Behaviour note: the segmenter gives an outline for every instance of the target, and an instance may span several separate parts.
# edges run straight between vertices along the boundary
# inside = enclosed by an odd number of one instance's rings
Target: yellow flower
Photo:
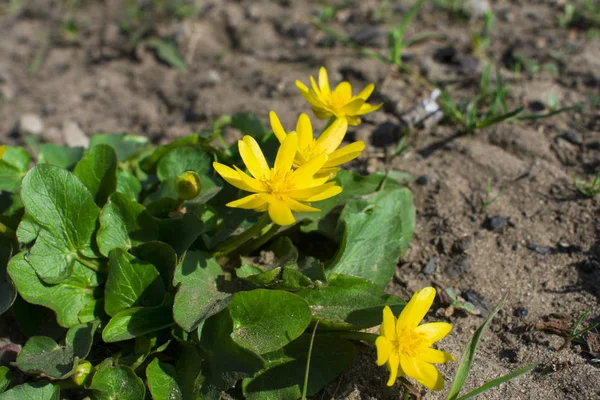
[[[238,143],[239,152],[243,161],[252,177],[243,172],[239,168],[233,169],[217,162],[213,163],[215,170],[229,183],[236,187],[253,194],[231,202],[226,206],[247,209],[253,209],[257,211],[268,211],[270,217],[276,224],[284,226],[296,222],[292,212],[315,212],[320,210],[310,206],[310,202],[323,200],[335,196],[343,190],[333,182],[326,183],[328,178],[314,178],[315,173],[320,170],[327,161],[327,154],[321,154],[311,159],[296,170],[292,169],[298,146],[298,137],[296,133],[289,133],[279,148],[273,168],[270,168],[257,142],[251,136],[245,136]]]
[[[395,318],[390,308],[386,306],[383,311],[383,320],[380,330],[380,336],[376,339],[377,355],[377,365],[387,364],[390,374],[387,385],[392,387],[398,376],[404,375],[413,378],[426,387],[433,390],[441,390],[444,385],[443,377],[432,364],[440,364],[456,360],[453,356],[445,352],[431,348],[432,344],[444,338],[451,331],[452,327],[449,323],[436,322],[419,325],[431,306],[435,297],[436,290],[430,286],[413,295],[412,299],[407,303],[399,317]]]
[[[365,143],[361,141],[354,142],[339,149],[338,148],[346,134],[348,124],[345,119],[337,119],[320,135],[318,139],[314,139],[312,126],[309,118],[307,114],[302,113],[297,120],[296,128],[296,132],[298,136],[298,150],[293,164],[297,168],[305,164],[320,154],[324,154],[328,155],[327,161],[315,177],[322,177],[331,176],[340,170],[337,166],[350,161],[359,156],[365,148]],[[275,112],[271,110],[270,115],[270,121],[273,132],[281,144],[288,136]]]
[[[374,84],[369,84],[356,96],[352,96],[352,87],[350,83],[345,81],[340,83],[333,91],[330,88],[327,72],[325,68],[321,66],[318,79],[318,86],[312,75],[310,78],[312,89],[310,89],[300,81],[296,81],[296,85],[305,99],[310,103],[317,118],[322,119],[327,119],[333,116],[347,119],[349,125],[354,126],[358,125],[361,121],[360,116],[375,111],[384,104],[372,105],[366,102],[374,89]]]
[[[0,158],[1,160],[6,150],[6,145],[1,145],[0,148]]]

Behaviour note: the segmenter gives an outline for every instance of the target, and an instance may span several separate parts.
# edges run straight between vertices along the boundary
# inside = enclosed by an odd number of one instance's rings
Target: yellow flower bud
[[[180,199],[185,200],[190,200],[196,197],[200,194],[201,190],[201,184],[199,175],[195,172],[191,171],[187,171],[177,177],[176,182],[176,190],[178,195]]]
[[[91,363],[84,360],[79,363],[80,364],[76,367],[75,371],[71,377],[73,381],[77,386],[88,385],[91,383],[91,379],[93,375],[91,372],[93,367]]]

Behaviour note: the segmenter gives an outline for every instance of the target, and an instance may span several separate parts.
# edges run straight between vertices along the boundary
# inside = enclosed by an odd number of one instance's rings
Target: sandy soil
[[[528,112],[546,112],[549,97],[556,98],[561,106],[583,103],[584,109],[532,122],[505,123],[482,130],[474,136],[462,136],[458,126],[445,121],[414,130],[408,140],[412,148],[391,162],[386,160],[399,138],[401,117],[429,95],[431,90],[416,79],[333,42],[312,23],[322,10],[321,1],[201,1],[198,15],[181,20],[161,19],[151,26],[156,34],[174,40],[189,67],[184,71],[164,65],[144,44],[131,48],[117,25],[126,15],[120,1],[86,2],[71,15],[62,1],[26,1],[21,9],[0,14],[0,141],[20,145],[28,131],[48,141],[76,145],[95,132],[134,132],[162,143],[203,128],[220,115],[249,110],[267,121],[268,111],[274,109],[288,127],[307,107],[294,84],[296,79],[306,80],[325,64],[333,81],[347,79],[360,87],[372,81],[377,87],[373,100],[385,100],[385,110],[368,116],[350,135],[368,142],[363,158],[353,166],[362,173],[390,169],[409,172],[417,179],[412,185],[417,209],[417,228],[409,251],[400,261],[389,292],[408,298],[413,291],[428,285],[458,290],[484,313],[505,296],[506,304],[483,338],[468,385],[469,389],[527,364],[540,363],[533,372],[482,396],[487,399],[600,399],[599,369],[600,337],[597,330],[558,351],[564,341],[561,336],[588,307],[595,307],[585,324],[599,320],[600,278],[600,196],[589,200],[578,195],[571,178],[591,180],[600,165],[600,109],[592,101],[600,92],[600,41],[583,28],[559,28],[557,19],[562,10],[561,1],[531,2],[522,0],[490,2],[497,18],[483,59],[472,57],[472,33],[481,29],[482,20],[475,15],[463,20],[427,2],[407,32],[408,37],[427,31],[443,35],[435,40],[424,41],[404,51],[407,63],[426,78],[438,82],[456,98],[469,99],[476,95],[479,76],[488,62],[499,67],[510,88],[509,108],[525,105]],[[412,2],[391,0],[387,10],[381,9],[383,2],[365,0],[338,13],[331,27],[361,40],[373,51],[385,52],[386,27],[399,21]],[[375,367],[373,350],[366,350],[352,369],[326,390],[321,398],[398,399],[398,387],[385,388],[386,370]],[[458,356],[483,318],[451,310],[439,300],[428,318],[449,320],[456,329],[440,346]],[[515,76],[512,66],[519,57],[536,61],[539,72]],[[502,195],[483,212],[478,197],[484,194],[489,178],[493,196],[503,187]],[[77,21],[80,30],[76,36],[64,34],[65,19],[70,15]],[[456,363],[442,369],[447,378],[453,374]],[[443,395],[427,393],[426,399],[441,399]],[[428,275],[422,271],[427,264],[436,268]],[[231,141],[238,132],[228,132]]]

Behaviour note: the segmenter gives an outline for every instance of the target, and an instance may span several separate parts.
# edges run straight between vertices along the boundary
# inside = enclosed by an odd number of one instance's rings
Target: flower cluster
[[[324,131],[315,139],[309,115],[302,113],[299,117],[294,131],[287,132],[274,111],[270,111],[270,122],[273,132],[280,144],[273,167],[270,167],[258,143],[250,136],[245,136],[238,143],[239,153],[246,167],[248,173],[235,166],[232,168],[217,162],[212,165],[220,176],[230,184],[252,194],[227,204],[226,206],[247,209],[252,209],[261,212],[267,211],[272,221],[279,225],[286,226],[294,223],[295,219],[292,212],[313,212],[320,211],[310,203],[330,198],[340,193],[343,189],[332,180],[340,169],[339,166],[358,157],[366,147],[362,140],[341,147],[349,125],[354,126],[360,123],[359,116],[377,110],[382,104],[373,106],[365,102],[374,90],[374,85],[370,84],[356,96],[352,96],[352,88],[349,82],[342,82],[332,92],[329,88],[329,83],[326,70],[322,66],[319,76],[319,87],[311,76],[313,89],[309,90],[302,83],[296,82],[300,92],[311,105],[316,117],[320,119],[330,119]]]

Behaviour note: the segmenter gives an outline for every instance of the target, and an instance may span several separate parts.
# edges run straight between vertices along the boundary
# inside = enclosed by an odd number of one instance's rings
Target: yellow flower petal
[[[312,88],[313,93],[314,93],[319,101],[322,101],[322,94],[316,82],[312,76],[310,76],[310,80]]]
[[[287,204],[283,201],[278,199],[274,196],[269,196],[268,203],[268,211],[269,215],[273,222],[281,226],[285,226],[293,224],[295,220],[291,211]]]
[[[330,154],[339,147],[344,138],[346,134],[348,123],[345,118],[338,118],[320,135],[316,142],[314,150],[317,154],[322,153]]]
[[[424,340],[430,345],[442,339],[448,335],[452,329],[452,325],[448,323],[442,322],[433,322],[429,323],[423,324],[415,328],[413,332],[421,334]]]
[[[279,142],[282,143],[285,139],[287,135],[278,117],[274,111],[270,111],[269,115],[270,119],[270,124],[273,131]],[[308,91],[308,87],[306,90]],[[299,83],[298,81],[297,84]]]
[[[361,107],[353,114],[356,115],[362,115],[373,112],[377,110],[383,106],[383,102],[376,105],[372,105],[367,103],[365,103],[361,105]]]
[[[440,390],[443,388],[444,384],[443,378],[437,369],[432,365],[412,357],[410,357],[404,354],[401,354],[400,359],[401,368],[407,376],[413,378],[426,387],[432,390]]]
[[[310,197],[306,199],[306,201],[311,202],[315,202],[327,199],[333,197],[337,195],[343,191],[343,188],[339,186],[334,186],[316,195]]]
[[[301,93],[308,93],[310,90],[307,86],[300,81],[298,80],[296,80],[296,85],[298,89],[299,89]]]
[[[327,154],[320,154],[307,162],[294,171],[291,178],[297,189],[302,189],[317,186],[323,183],[319,183],[312,178],[318,170],[321,169],[327,160]]]
[[[298,200],[305,201],[309,198],[317,195],[336,185],[336,182],[330,182],[325,184],[313,187],[291,191],[289,194],[291,198]]]
[[[334,115],[329,111],[321,109],[318,109],[314,107],[314,103],[311,103],[312,106],[313,104],[313,108],[312,108],[315,115],[318,119],[329,119],[329,118]]]
[[[325,94],[329,94],[330,93],[330,89],[327,71],[326,71],[325,67],[321,67],[319,73],[318,81],[321,92]]]
[[[286,136],[277,153],[274,165],[274,171],[277,175],[278,172],[285,173],[291,170],[297,151],[298,139],[297,133],[293,132]]]
[[[446,352],[439,350],[431,348],[423,348],[418,351],[415,357],[424,362],[434,364],[442,364],[451,361],[455,361],[455,358],[450,354]]]
[[[246,186],[250,188],[251,189],[247,191],[254,192],[261,192],[266,191],[267,188],[261,182],[249,176],[243,171],[236,166],[234,166],[235,169],[238,174],[239,179],[241,179]]]
[[[296,126],[296,131],[298,135],[298,148],[302,149],[312,145],[313,140],[313,131],[310,119],[307,114],[303,113],[299,116]]]
[[[400,364],[400,360],[399,356],[397,352],[392,351],[390,354],[387,365],[390,373],[390,376],[387,382],[387,386],[393,386],[399,374]]]
[[[375,86],[371,83],[372,84],[367,85],[356,97],[363,99],[366,101],[370,95],[371,95],[374,90]]]
[[[408,330],[410,331],[416,328],[417,326],[422,320],[431,306],[435,297],[436,292],[434,288],[430,287],[426,287],[420,291],[415,293],[409,302],[404,308],[398,319],[396,327],[397,332]]]
[[[344,115],[355,115],[361,108],[364,104],[364,99],[358,98],[356,98],[350,102],[341,109],[341,113]]]
[[[290,209],[295,212],[316,212],[320,211],[320,209],[312,207],[306,204],[300,202],[292,198],[289,198],[285,200],[285,202]]]
[[[383,336],[378,336],[375,342],[377,353],[377,360],[376,362],[378,366],[384,365],[388,360],[392,351],[392,344],[388,339]]]
[[[329,167],[324,167],[318,171],[314,176],[314,179],[324,178],[327,180],[325,181],[330,180],[335,178],[337,172],[341,170],[341,168]]]
[[[397,339],[396,330],[396,319],[391,310],[389,306],[385,306],[383,310],[383,319],[382,323],[380,327],[380,335],[381,335],[393,341]]]
[[[237,171],[223,164],[217,162],[213,162],[213,167],[218,174],[226,181],[232,185],[240,189],[250,192],[256,191],[254,187],[249,185],[244,182]]]
[[[254,209],[261,208],[265,206],[267,202],[265,200],[262,195],[256,194],[250,195],[237,200],[227,203],[226,206],[235,208],[250,209]]]
[[[356,116],[351,116],[347,115],[346,117],[349,126],[358,126],[361,122],[361,118]]]
[[[264,156],[256,140],[250,136],[246,135],[241,141],[238,141],[238,148],[243,161],[250,173],[257,179],[261,179],[268,173],[270,169]]]
[[[361,154],[365,147],[365,143],[362,141],[358,141],[352,143],[337,150],[329,154],[328,161],[325,163],[324,168],[328,168],[337,166],[343,164],[352,160],[356,158]]]
[[[352,88],[350,83],[346,81],[344,81],[337,85],[337,86],[334,91],[334,96],[338,96],[349,101],[352,97]]]

